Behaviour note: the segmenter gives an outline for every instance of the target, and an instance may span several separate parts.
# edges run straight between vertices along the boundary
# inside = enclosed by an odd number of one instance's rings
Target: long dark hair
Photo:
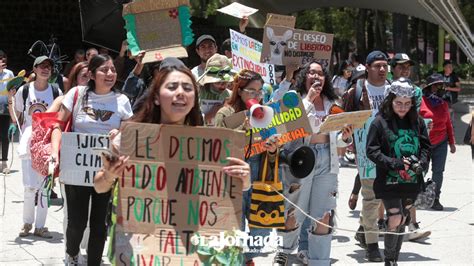
[[[394,112],[393,106],[393,102],[396,97],[397,97],[395,93],[390,92],[386,98],[384,99],[380,107],[379,112],[384,118],[388,120],[392,120],[399,116]],[[406,116],[408,118],[411,125],[416,125],[418,122],[418,113],[416,109],[416,99],[414,95],[411,99],[412,106]]]
[[[351,66],[351,62],[348,60],[344,60],[340,62],[340,67],[339,65],[338,71],[336,75],[337,76],[343,76],[344,72],[344,68],[345,69],[349,66]]]
[[[98,54],[91,59],[88,66],[88,70],[90,71],[92,76],[95,76],[97,69],[101,66],[106,62],[110,60],[113,62],[113,59],[108,55]],[[83,99],[85,105],[87,102],[89,93],[95,90],[95,82],[96,81],[91,78],[88,83],[88,87]],[[114,86],[113,88],[112,86],[112,92],[117,92],[117,91]]]
[[[255,80],[259,81],[263,84],[264,82],[260,74],[250,70],[243,69],[239,73],[235,75],[232,85],[232,94],[230,98],[227,102],[227,105],[232,107],[236,113],[247,109],[245,104],[239,94],[240,90],[246,87],[250,83]]]
[[[140,110],[133,116],[132,121],[137,122],[157,124],[161,124],[161,111],[160,106],[155,104],[155,97],[159,95],[159,91],[167,77],[171,72],[176,71],[183,73],[191,78],[194,89],[195,96],[194,105],[190,112],[185,117],[184,125],[193,126],[200,126],[204,125],[203,119],[199,104],[198,90],[198,86],[194,77],[190,70],[185,67],[168,67],[161,69],[153,80],[152,84],[150,86],[150,90],[149,94]]]
[[[296,78],[296,83],[291,88],[295,90],[302,95],[307,93],[306,88],[306,77],[309,71],[311,64],[315,63],[321,66],[323,70],[325,81],[322,89],[321,94],[325,96],[330,100],[334,100],[338,99],[338,97],[335,93],[332,88],[333,86],[327,68],[322,67],[325,66],[319,61],[314,59],[304,65],[301,70],[298,74]]]

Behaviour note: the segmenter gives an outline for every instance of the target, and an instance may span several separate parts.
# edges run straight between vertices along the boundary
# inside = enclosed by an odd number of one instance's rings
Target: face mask
[[[430,101],[431,105],[435,107],[441,104],[442,104],[443,100],[443,99],[436,94],[432,93],[428,96],[427,95],[427,99]]]

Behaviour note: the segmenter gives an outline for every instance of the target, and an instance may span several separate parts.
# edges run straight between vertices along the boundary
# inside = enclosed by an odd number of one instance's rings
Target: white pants
[[[41,185],[44,178],[39,174],[31,168],[31,160],[27,159],[22,161],[22,169],[23,175],[24,193],[23,216],[23,222],[30,224],[35,224],[35,228],[43,228],[45,225],[47,215],[48,207],[48,197],[45,191],[42,193]],[[36,193],[38,193],[38,199],[36,209],[35,206],[35,201]],[[36,210],[36,220],[35,217],[35,208]]]

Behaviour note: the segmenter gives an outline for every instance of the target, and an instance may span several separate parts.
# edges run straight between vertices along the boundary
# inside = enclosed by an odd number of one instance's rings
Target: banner
[[[375,115],[371,115],[363,127],[358,129],[354,130],[355,143],[356,147],[357,156],[356,156],[358,172],[361,179],[375,179],[376,175],[376,166],[371,160],[367,158],[366,150],[367,144],[367,137],[370,126],[372,122],[375,118]]]
[[[294,28],[296,23],[296,17],[292,16],[282,15],[281,14],[267,13],[265,26],[266,25],[272,25],[283,26],[291,28]]]
[[[105,135],[89,134],[70,132],[63,132],[61,140],[60,173],[59,177],[61,182],[70,185],[86,186],[93,187],[93,180],[96,173],[102,166],[101,156],[95,153],[93,153],[92,148],[97,147],[102,147],[109,148],[109,137]]]
[[[226,129],[145,124],[128,122],[122,124],[121,153],[131,156],[119,182],[119,190],[116,237],[116,258],[118,263],[126,265],[142,264],[142,258],[154,265],[200,265],[198,256],[190,242],[191,237],[195,234],[202,236],[217,236],[222,232],[240,228],[242,211],[242,183],[240,179],[228,176],[222,172],[222,167],[228,164],[227,157],[243,158],[242,148],[245,140],[244,133]]]
[[[372,113],[372,110],[366,110],[362,111],[346,112],[332,115],[328,115],[319,128],[319,133],[327,133],[333,131],[338,131],[342,129],[348,125],[352,125],[354,129],[358,128],[362,128]]]
[[[230,29],[232,56],[232,63],[233,67],[236,71],[240,71],[242,69],[248,69],[260,74],[263,78],[264,82],[272,85],[276,85],[274,66],[269,64],[260,63],[261,52],[262,48],[262,43],[247,36]]]
[[[251,148],[250,157],[261,153],[265,151],[263,146],[269,137],[275,134],[281,134],[279,142],[280,145],[311,135],[312,132],[301,97],[294,91],[290,91],[285,94],[280,101],[266,104],[268,106],[272,107],[274,114],[271,124],[266,128],[253,128],[245,132],[248,140],[252,135],[252,144],[250,147],[247,140],[245,147],[245,154],[247,154],[248,149]],[[242,111],[231,116],[224,118],[224,122],[227,128],[236,128],[244,123],[247,111]]]
[[[270,25],[266,25],[264,28],[263,45],[260,62],[265,63],[279,65],[303,65],[313,59],[317,59],[325,61],[324,65],[327,65],[331,57],[331,53],[333,46],[333,34],[324,33],[315,31],[306,31],[282,26]]]
[[[126,25],[128,46],[133,56],[137,55],[141,51],[145,51],[145,55],[142,61],[144,63],[160,61],[167,57],[187,57],[186,49],[182,46],[189,46],[193,41],[194,37],[191,28],[191,17],[188,0],[170,0],[165,1],[143,0],[123,5],[123,15]]]

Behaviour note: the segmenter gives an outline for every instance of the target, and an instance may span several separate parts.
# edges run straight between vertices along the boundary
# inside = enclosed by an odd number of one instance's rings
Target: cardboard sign
[[[128,265],[133,260],[143,257],[147,259],[166,259],[170,265],[193,265],[199,258],[190,245],[190,239],[196,232],[201,236],[218,235],[229,230],[241,228],[242,184],[240,179],[225,175],[222,171],[222,167],[228,164],[227,157],[243,158],[242,148],[245,140],[244,133],[226,129],[145,124],[139,123],[122,123],[121,153],[131,157],[119,181],[119,196],[118,201],[116,247],[117,260]]]
[[[210,112],[214,107],[215,106],[221,106],[221,108],[225,100],[201,100],[200,103],[201,112],[204,114],[206,114]]]
[[[236,2],[222,8],[216,10],[218,11],[225,14],[236,17],[240,19],[244,17],[245,16],[249,16],[259,11],[257,10],[259,9],[252,8],[241,4]]]
[[[127,41],[130,49],[133,55],[137,55],[141,50],[146,52],[142,63],[160,61],[167,57],[187,57],[187,53],[184,47],[192,43],[193,37],[190,27],[189,0],[170,0],[165,1],[143,0],[123,5],[123,17],[126,23],[127,37]]]
[[[375,117],[376,116],[372,114],[362,128],[358,129],[354,131],[355,142],[357,154],[356,158],[357,162],[358,173],[359,173],[361,179],[375,179],[376,175],[376,165],[371,160],[367,158],[366,150],[367,144],[367,137],[370,126]]]
[[[66,132],[62,134],[61,142],[60,171],[59,179],[63,184],[93,187],[93,182],[96,172],[101,169],[102,165],[101,156],[92,152],[92,148],[97,147],[102,147],[109,148],[109,137],[105,135],[89,134],[70,132]]]
[[[303,65],[313,59],[329,61],[331,57],[331,53],[333,45],[333,34],[329,34],[315,31],[307,31],[280,26],[268,25],[264,26],[263,48],[260,62],[278,65]]]
[[[247,36],[230,29],[232,56],[232,61],[233,69],[239,71],[242,69],[246,69],[251,70],[261,75],[265,83],[273,85],[276,83],[275,79],[276,79],[275,75],[274,66],[269,64],[260,63],[260,60],[262,48],[262,43]]]
[[[270,13],[267,13],[265,26],[266,25],[272,25],[283,26],[291,28],[294,28],[296,23],[296,17],[292,16],[283,15]]]
[[[348,125],[352,125],[354,129],[363,127],[365,123],[372,114],[372,110],[365,110],[363,111],[346,112],[332,115],[328,115],[321,125],[319,129],[319,133],[327,133],[333,131],[338,131]]]
[[[254,128],[247,130],[246,135],[249,139],[252,134],[252,145],[250,148],[247,140],[245,147],[245,154],[247,154],[248,149],[251,148],[250,157],[264,152],[264,145],[266,140],[271,136],[275,134],[281,134],[279,142],[280,145],[311,135],[312,132],[301,97],[295,92],[287,92],[280,101],[266,104],[268,106],[272,107],[274,114],[271,124],[266,128]],[[246,111],[242,111],[231,116],[224,118],[224,122],[227,128],[236,128],[243,124],[246,117]]]

